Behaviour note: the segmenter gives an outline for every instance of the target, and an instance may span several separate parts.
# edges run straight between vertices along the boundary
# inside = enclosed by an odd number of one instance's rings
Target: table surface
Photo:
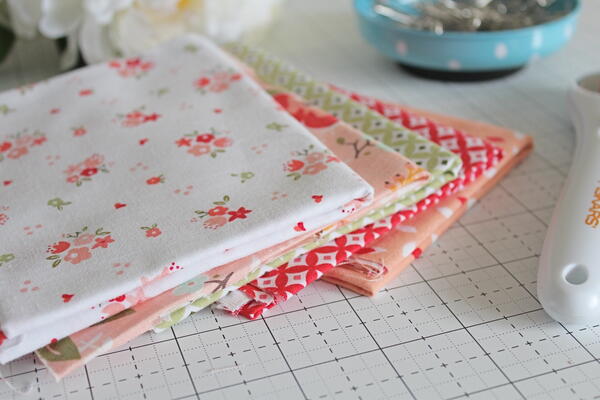
[[[575,77],[600,67],[600,25],[594,16],[600,14],[600,1],[585,0],[582,18],[570,44],[557,54],[536,62],[514,76],[494,82],[457,84],[420,80],[407,75],[366,45],[358,34],[350,0],[305,0],[288,3],[280,20],[262,46],[317,77],[360,92],[430,110],[502,125],[534,136],[537,150],[459,221],[378,297],[366,298],[320,281],[255,322],[207,309],[160,335],[146,334],[121,349],[101,356],[58,384],[31,354],[0,369],[17,386],[32,381],[34,390],[27,396],[19,396],[0,383],[0,399],[194,399],[280,399],[343,399],[524,398],[591,399],[600,397],[600,325],[570,327],[554,322],[543,311],[536,297],[535,281],[538,256],[551,212],[570,164],[574,136],[565,108],[565,92]],[[57,74],[58,58],[52,43],[37,41],[20,43],[7,62],[0,66],[0,90]]]

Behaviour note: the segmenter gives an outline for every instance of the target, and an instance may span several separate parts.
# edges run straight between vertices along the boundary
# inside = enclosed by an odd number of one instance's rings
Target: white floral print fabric
[[[238,70],[235,63],[212,43],[198,36],[186,36],[167,44],[142,57],[111,62],[81,69],[54,79],[0,94],[0,103],[7,112],[0,114],[0,208],[3,216],[0,222],[0,319],[0,363],[17,357],[19,352],[3,351],[49,325],[74,320],[79,311],[99,307],[97,320],[122,295],[143,287],[173,287],[207,270],[248,255],[311,230],[330,225],[370,202],[374,190],[329,151],[248,77]],[[298,159],[304,163],[303,169],[293,168]],[[74,323],[67,331],[85,328]]]

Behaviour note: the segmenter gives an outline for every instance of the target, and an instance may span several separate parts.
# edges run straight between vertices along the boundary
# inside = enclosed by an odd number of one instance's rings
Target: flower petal
[[[97,23],[101,25],[105,25],[111,22],[116,12],[120,11],[131,6],[133,1],[131,0],[85,0],[85,8],[89,17],[90,17]]]
[[[110,41],[107,26],[102,26],[90,16],[86,16],[83,22],[79,35],[79,44],[81,53],[83,58],[88,64],[92,64],[108,60],[116,57],[117,54]]]
[[[42,0],[42,17],[39,24],[40,32],[44,35],[51,38],[58,38],[66,36],[75,31],[82,22],[84,11],[81,0]]]
[[[41,4],[41,0],[8,0],[8,10],[10,15],[12,27],[17,36],[19,36],[30,39],[36,35],[39,21],[42,15]]]

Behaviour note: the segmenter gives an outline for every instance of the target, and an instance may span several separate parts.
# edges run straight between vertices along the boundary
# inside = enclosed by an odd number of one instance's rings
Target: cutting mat
[[[0,384],[0,399],[279,399],[432,399],[481,398],[516,399],[525,398],[585,399],[600,398],[600,326],[563,326],[546,316],[536,298],[536,266],[547,223],[570,163],[574,136],[564,108],[565,89],[577,75],[600,68],[600,54],[597,50],[600,25],[593,18],[600,13],[600,2],[586,0],[580,26],[568,48],[506,80],[474,84],[447,84],[413,79],[376,54],[358,36],[349,0],[289,2],[281,20],[263,46],[319,77],[361,92],[431,110],[503,125],[535,136],[537,150],[381,294],[374,298],[366,298],[324,283],[317,283],[257,321],[247,321],[208,309],[160,335],[147,334],[116,351],[103,355],[58,384],[32,355],[1,368],[2,373],[16,385],[33,382],[31,395],[21,397]],[[0,86],[7,88],[56,74],[57,58],[52,44],[41,42],[21,43],[8,62],[0,67]]]

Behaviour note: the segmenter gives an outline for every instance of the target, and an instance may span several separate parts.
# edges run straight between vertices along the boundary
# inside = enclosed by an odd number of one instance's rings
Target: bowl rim
[[[386,18],[365,12],[365,4],[372,4],[373,0],[354,0],[354,6],[355,10],[360,17],[368,20],[373,23],[386,25],[395,30],[396,32],[433,38],[480,39],[492,39],[507,35],[512,35],[516,36],[532,34],[536,30],[548,28],[554,25],[560,25],[571,19],[576,18],[581,10],[582,0],[572,0],[575,4],[572,10],[567,14],[557,19],[530,26],[519,28],[494,31],[481,31],[471,32],[455,31],[445,32],[440,35],[434,33],[434,32],[416,29],[405,28]]]

